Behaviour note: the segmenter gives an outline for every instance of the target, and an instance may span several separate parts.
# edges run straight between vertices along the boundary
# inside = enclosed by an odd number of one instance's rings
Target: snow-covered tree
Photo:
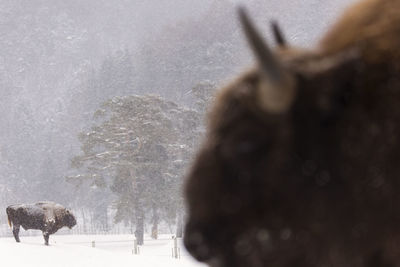
[[[114,204],[117,211],[115,218],[116,222],[124,221],[136,224],[136,234],[139,244],[143,243],[144,224],[147,217],[153,224],[153,231],[157,231],[157,225],[162,217],[171,217],[182,216],[183,210],[183,204],[180,189],[185,167],[189,161],[200,134],[200,116],[198,112],[180,107],[173,102],[154,95],[136,96],[115,97],[105,102],[95,114],[97,124],[91,127],[91,131],[80,133],[83,154],[73,158],[72,165],[82,171],[75,179],[91,181],[95,186],[108,187],[118,196]],[[75,180],[71,176],[69,180]]]

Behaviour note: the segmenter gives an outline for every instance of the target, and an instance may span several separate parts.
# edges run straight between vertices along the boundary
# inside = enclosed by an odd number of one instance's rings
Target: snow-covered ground
[[[145,239],[145,245],[140,247],[140,255],[132,255],[133,239],[132,235],[52,235],[50,238],[50,246],[44,246],[42,236],[21,236],[21,243],[16,243],[13,238],[0,238],[0,244],[1,266],[23,267],[27,266],[34,267],[56,267],[60,266],[71,267],[130,267],[134,266],[139,267],[205,267],[206,265],[198,263],[188,255],[181,243],[179,245],[181,253],[180,259],[176,259],[172,258],[172,253],[173,241],[170,236],[162,236],[157,240]],[[95,248],[92,247],[92,241],[95,241]]]

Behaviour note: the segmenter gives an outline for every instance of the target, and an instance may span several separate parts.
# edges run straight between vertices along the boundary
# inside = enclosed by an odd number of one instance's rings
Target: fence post
[[[92,247],[95,248],[95,241],[92,241]]]
[[[138,255],[139,253],[139,251],[136,238],[134,240],[134,248],[132,252],[134,253],[132,254]]]
[[[173,255],[173,257],[177,259],[178,257],[178,246],[177,237],[172,238],[174,239]]]

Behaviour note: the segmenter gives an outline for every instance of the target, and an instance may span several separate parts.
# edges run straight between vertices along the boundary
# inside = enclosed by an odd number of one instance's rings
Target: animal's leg
[[[49,243],[49,233],[45,232],[43,232],[43,236],[45,241],[45,245],[47,245],[48,247]]]
[[[16,241],[16,242],[20,242],[19,235],[20,225],[15,225],[14,223],[13,228],[13,234]]]

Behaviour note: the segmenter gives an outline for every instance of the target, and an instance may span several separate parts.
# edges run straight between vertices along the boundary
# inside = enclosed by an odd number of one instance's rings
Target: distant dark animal
[[[213,266],[232,267],[238,266],[301,267],[327,266],[332,267],[365,267],[400,266],[400,0],[365,0],[350,8],[322,40],[318,48],[308,51],[293,48],[288,45],[276,24],[273,31],[278,44],[276,51],[271,50],[257,32],[242,8],[240,14],[242,23],[258,62],[257,68],[244,74],[220,92],[210,114],[207,135],[187,178],[185,192],[188,205],[188,221],[186,225],[184,243],[190,253],[197,259]]]
[[[45,245],[49,245],[49,235],[53,234],[63,227],[65,226],[71,229],[72,227],[76,225],[76,220],[73,214],[67,209],[61,205],[53,202],[39,202],[34,204],[21,204],[8,206],[6,210],[9,225],[13,230],[13,234],[16,242],[20,242],[19,235],[20,225],[25,230],[32,229],[41,230],[45,241]]]

